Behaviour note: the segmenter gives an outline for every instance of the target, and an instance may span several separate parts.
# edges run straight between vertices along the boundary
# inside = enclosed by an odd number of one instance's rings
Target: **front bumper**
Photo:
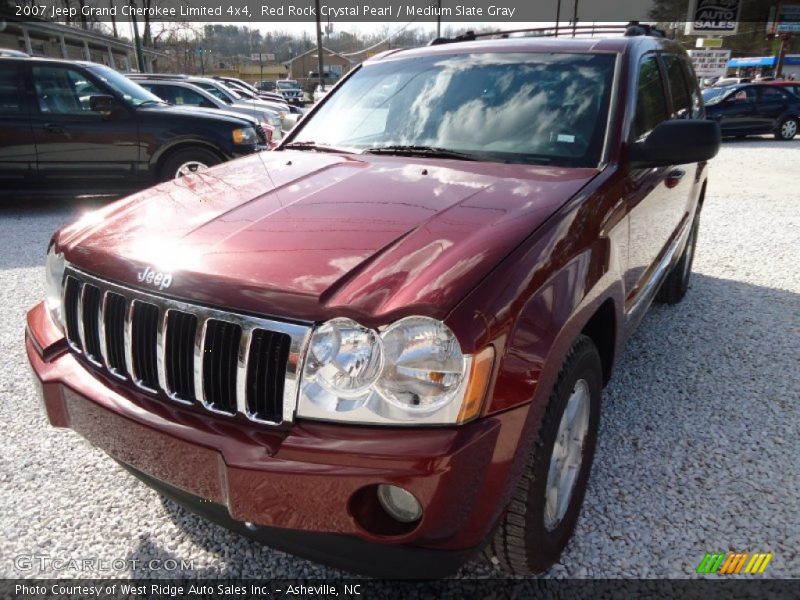
[[[41,304],[29,312],[26,339],[27,354],[51,425],[72,429],[139,474],[143,480],[189,507],[232,529],[298,555],[351,570],[375,575],[437,577],[450,573],[477,551],[490,533],[507,496],[508,471],[527,410],[526,406],[455,428],[389,428],[298,422],[286,429],[255,425],[156,400],[85,366],[82,360],[69,351]],[[410,530],[398,531],[382,527],[387,516],[378,514],[370,491],[379,483],[399,484],[414,494],[423,506],[423,518]],[[244,521],[258,526],[255,530],[245,527]]]

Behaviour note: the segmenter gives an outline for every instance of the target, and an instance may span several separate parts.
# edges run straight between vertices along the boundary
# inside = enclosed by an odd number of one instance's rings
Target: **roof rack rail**
[[[565,25],[535,28],[529,28],[476,33],[471,30],[452,38],[439,37],[429,42],[428,46],[477,40],[483,38],[507,38],[511,35],[518,34],[529,34],[529,37],[593,37],[610,35],[614,34],[628,37],[639,36],[666,37],[665,32],[653,26],[646,24],[641,24],[637,21],[631,21],[625,25]]]

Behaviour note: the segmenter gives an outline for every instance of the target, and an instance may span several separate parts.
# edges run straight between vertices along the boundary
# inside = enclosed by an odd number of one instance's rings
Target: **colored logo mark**
[[[759,574],[764,573],[773,556],[773,553],[706,553],[696,570],[697,574],[709,574],[713,573],[724,574]]]

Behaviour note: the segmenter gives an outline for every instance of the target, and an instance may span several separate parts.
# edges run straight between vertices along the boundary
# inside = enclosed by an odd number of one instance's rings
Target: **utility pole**
[[[317,43],[318,65],[318,77],[320,86],[324,86],[324,76],[323,72],[324,66],[321,26],[320,13],[320,0],[315,0],[316,12],[316,31]]]
[[[573,28],[572,37],[574,38],[576,35],[576,29],[578,21],[578,0],[574,0],[573,23]]]
[[[441,38],[441,14],[442,2],[441,0],[437,0],[437,38]]]
[[[134,0],[129,0],[129,4],[131,9],[131,21],[133,30],[135,45],[134,44],[137,66],[138,70],[141,74],[145,72],[141,41],[139,34],[137,21],[135,15],[135,7]]]
[[[561,0],[556,0],[556,8],[555,31],[555,37],[558,37],[561,6]]]

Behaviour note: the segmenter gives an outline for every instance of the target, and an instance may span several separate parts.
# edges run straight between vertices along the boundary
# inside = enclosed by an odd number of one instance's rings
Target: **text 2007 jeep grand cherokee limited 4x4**
[[[602,386],[609,380],[616,355],[654,298],[677,303],[687,290],[710,160],[719,149],[719,126],[706,120],[690,62],[678,45],[636,27],[618,38],[565,40],[536,38],[461,40],[381,55],[360,66],[302,120],[276,151],[244,158],[139,193],[86,216],[55,234],[47,258],[47,298],[27,314],[26,347],[52,426],[72,428],[158,490],[227,526],[284,550],[348,569],[380,576],[444,576],[482,550],[512,572],[541,572],[558,559],[576,524],[586,488],[597,436]]]

